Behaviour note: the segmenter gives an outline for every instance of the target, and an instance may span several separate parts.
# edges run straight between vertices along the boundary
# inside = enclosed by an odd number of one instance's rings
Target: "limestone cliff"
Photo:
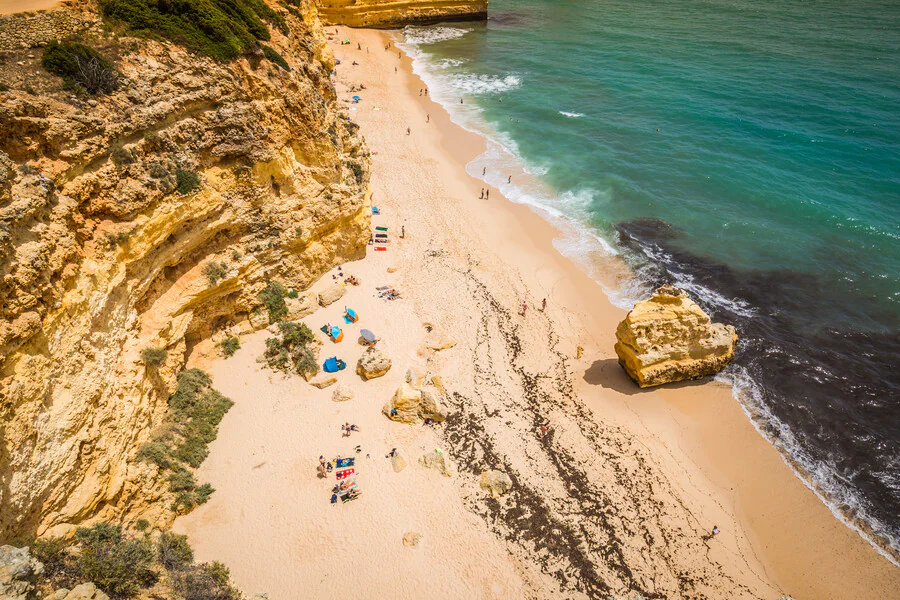
[[[733,326],[712,322],[699,306],[689,298],[685,292],[671,286],[662,286],[654,292],[650,299],[637,303],[617,328],[615,350],[624,369],[642,388],[714,374],[724,368],[733,357],[738,337]]]
[[[355,27],[396,28],[411,24],[422,25],[453,21],[471,21],[487,19],[489,0],[317,0],[320,15],[326,24],[337,24]]]
[[[216,62],[169,43],[106,35],[91,7],[62,8],[43,20],[83,23],[78,38],[114,60],[124,79],[117,91],[93,98],[65,92],[60,80],[40,70],[40,46],[47,41],[31,31],[36,26],[9,16],[2,25],[12,43],[0,47],[0,80],[12,89],[0,92],[0,500],[0,540],[22,535],[68,532],[73,524],[92,519],[132,521],[140,517],[163,525],[172,517],[157,467],[135,460],[138,451],[163,416],[174,379],[193,345],[227,327],[247,330],[260,325],[258,292],[271,277],[299,290],[309,286],[332,265],[364,254],[368,233],[367,206],[368,152],[351,124],[341,117],[329,74],[334,64],[315,11],[305,0],[294,0],[289,10],[272,3],[285,22],[268,43],[291,65],[289,72],[255,52],[230,62]],[[144,348],[165,348],[168,356],[158,369],[144,364],[140,353]],[[204,268],[213,262],[218,268],[214,278]]]

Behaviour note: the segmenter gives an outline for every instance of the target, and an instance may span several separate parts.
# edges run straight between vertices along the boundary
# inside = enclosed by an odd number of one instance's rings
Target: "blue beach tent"
[[[332,373],[337,372],[346,368],[346,363],[343,361],[334,357],[326,359],[323,365],[323,370],[328,373]]]

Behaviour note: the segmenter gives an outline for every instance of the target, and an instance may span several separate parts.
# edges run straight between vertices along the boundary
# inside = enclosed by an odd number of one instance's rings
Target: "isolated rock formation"
[[[420,533],[411,531],[404,533],[402,540],[404,546],[412,548],[417,547],[419,543],[423,536]]]
[[[393,455],[390,459],[393,471],[398,473],[404,470],[407,466],[407,462],[399,450],[395,450]]]
[[[319,389],[323,389],[337,383],[337,378],[334,374],[323,373],[309,380],[309,384]]]
[[[628,374],[642,388],[714,374],[724,368],[733,357],[738,337],[733,326],[712,322],[699,306],[682,290],[666,285],[656,290],[649,300],[638,302],[617,328],[615,350],[620,363]]]
[[[482,471],[480,482],[480,487],[490,492],[493,497],[497,498],[506,493],[511,489],[513,483],[510,477],[504,472],[498,470]]]
[[[188,349],[228,326],[245,332],[269,324],[258,295],[268,278],[303,291],[333,266],[364,255],[370,229],[366,202],[369,154],[354,125],[341,117],[329,75],[335,63],[313,6],[299,0],[289,9],[272,1],[290,35],[272,26],[269,44],[292,66],[288,72],[256,53],[228,62],[209,59],[175,44],[128,36],[107,40],[88,2],[48,12],[42,21],[69,23],[73,9],[87,25],[77,38],[114,58],[124,80],[112,94],[88,98],[64,90],[60,79],[40,70],[40,49],[8,48],[0,65],[0,80],[11,89],[0,93],[0,455],[0,538],[64,531],[91,517],[129,524],[141,517],[163,527],[172,517],[167,481],[154,466],[137,460],[137,453],[163,419],[177,372],[183,367]],[[165,348],[167,358],[156,368],[144,364],[139,356],[145,348]]]
[[[392,363],[390,359],[380,350],[374,347],[369,347],[358,360],[356,372],[367,380],[383,376],[390,370]]]
[[[317,0],[319,14],[325,24],[338,24],[356,27],[396,28],[411,24],[423,25],[444,22],[486,20],[488,13],[488,0]]]
[[[318,301],[320,306],[325,307],[335,302],[343,296],[345,292],[345,288],[340,285],[335,285],[327,288],[319,294]]]
[[[94,583],[89,582],[78,585],[71,590],[62,589],[58,590],[46,600],[109,600],[109,598],[105,593],[98,589]]]
[[[408,383],[403,383],[396,391],[391,400],[384,405],[382,411],[385,416],[394,421],[409,424],[417,424],[427,419],[437,422],[442,422],[446,419],[446,415],[439,403],[434,393],[430,390],[424,390],[416,389]]]

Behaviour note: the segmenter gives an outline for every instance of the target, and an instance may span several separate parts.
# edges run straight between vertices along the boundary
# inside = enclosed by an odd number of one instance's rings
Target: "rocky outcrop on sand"
[[[44,572],[44,566],[30,555],[29,547],[18,548],[10,545],[0,546],[0,598],[14,600],[30,600],[34,597],[36,578]]]
[[[318,297],[319,306],[325,307],[331,305],[343,296],[345,292],[345,288],[340,285],[334,285],[321,292]]]
[[[369,153],[350,122],[341,118],[329,74],[335,63],[313,8],[303,0],[292,11],[272,2],[287,29],[272,28],[269,45],[286,59],[290,72],[272,64],[259,51],[229,62],[212,60],[173,44],[122,35],[109,41],[95,25],[77,38],[118,59],[116,65],[124,77],[118,90],[102,97],[77,96],[63,89],[60,79],[40,70],[40,52],[13,49],[0,64],[0,79],[12,89],[0,93],[0,417],[4,423],[0,459],[0,537],[71,531],[74,525],[91,517],[128,524],[141,517],[163,526],[172,516],[166,481],[153,466],[136,460],[137,453],[163,419],[169,394],[189,348],[228,326],[242,333],[269,324],[258,295],[268,278],[302,291],[335,265],[363,255],[370,228],[366,201]],[[165,359],[156,367],[141,361],[142,349],[165,349]]]
[[[340,383],[335,389],[332,393],[332,401],[337,402],[345,402],[350,400],[354,398],[354,393],[351,387],[345,383]]]
[[[628,374],[642,388],[714,374],[724,368],[733,357],[737,341],[737,335],[733,326],[712,322],[699,306],[682,290],[667,285],[658,288],[648,300],[638,302],[617,328],[615,350],[620,363]]]
[[[446,413],[439,403],[436,390],[419,388],[424,382],[425,374],[413,368],[407,372],[407,381],[400,385],[389,402],[384,405],[382,413],[391,420],[408,424],[417,424],[429,419],[435,422],[443,422],[447,417]]]
[[[97,588],[95,584],[90,582],[77,585],[72,590],[63,589],[59,589],[52,595],[44,599],[46,600],[109,600],[109,597],[103,592]]]
[[[391,465],[394,472],[398,473],[404,470],[407,466],[407,462],[399,450],[395,450],[390,458]]]
[[[403,2],[392,0],[317,0],[319,14],[325,23],[347,25],[353,27],[399,28],[411,24],[425,25],[441,22],[487,20],[488,0],[410,0]]]
[[[423,536],[419,533],[411,531],[404,533],[402,540],[403,545],[407,547],[413,548],[417,547]]]
[[[510,477],[504,472],[497,470],[483,471],[480,480],[480,487],[490,493],[494,498],[498,498],[509,491],[512,487],[513,483]]]
[[[437,449],[423,455],[419,459],[419,464],[424,467],[438,471],[442,475],[446,477],[452,477],[456,472],[455,467],[444,451]]]
[[[358,360],[356,372],[367,380],[383,376],[389,371],[392,365],[391,359],[380,350],[374,347],[369,347]]]

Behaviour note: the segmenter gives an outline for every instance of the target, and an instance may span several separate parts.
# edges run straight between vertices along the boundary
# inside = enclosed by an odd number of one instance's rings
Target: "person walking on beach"
[[[358,41],[357,47],[358,45],[358,50],[361,50],[361,46],[359,42]]]
[[[420,88],[420,92],[419,95],[422,96],[423,94],[423,89]]]
[[[525,302],[523,302],[522,309],[522,316],[524,317],[526,316],[527,308],[527,303]]]
[[[483,171],[482,176],[485,176],[486,172],[486,167],[483,167]]]
[[[410,129],[408,126],[407,131],[407,135],[410,135],[411,130]]]
[[[401,227],[401,233],[400,237],[403,238],[405,238],[405,225],[404,225],[402,226]]]
[[[427,114],[426,117],[426,122],[429,123],[430,123],[430,114]]]
[[[485,200],[488,200],[489,198],[489,189],[486,189],[485,192]]]
[[[428,88],[425,88],[425,96],[428,96]]]
[[[542,303],[541,312],[545,312],[547,304],[547,300],[545,297],[542,301]]]
[[[460,100],[461,105],[462,104],[464,104],[464,102],[462,98]]]
[[[480,199],[484,199],[484,197],[485,189],[483,188],[482,187],[481,192]]]
[[[508,178],[508,183],[511,183],[511,174]]]

